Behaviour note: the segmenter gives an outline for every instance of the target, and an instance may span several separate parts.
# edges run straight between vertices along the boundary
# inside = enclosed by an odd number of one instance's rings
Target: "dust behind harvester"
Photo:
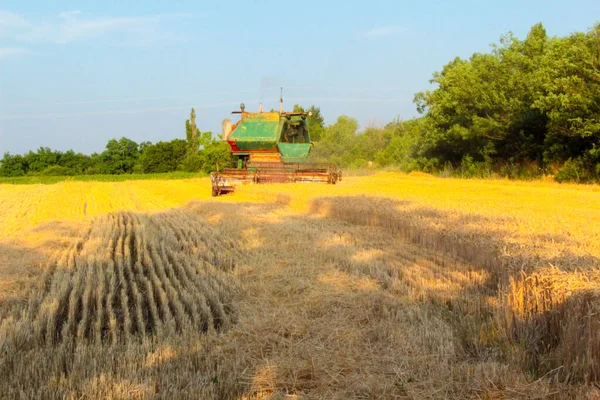
[[[244,104],[240,105],[240,111],[235,111],[231,114],[240,114],[240,120],[234,125],[229,119],[223,120],[223,140],[227,141],[231,148],[233,165],[222,169],[217,166],[217,171],[211,174],[212,194],[216,196],[234,191],[236,186],[247,184],[313,182],[334,184],[342,179],[342,174],[333,164],[323,163],[309,163],[305,162],[313,145],[310,140],[307,121],[308,114],[300,112],[283,112],[280,99],[280,112],[262,112],[262,104],[257,113],[246,112]]]

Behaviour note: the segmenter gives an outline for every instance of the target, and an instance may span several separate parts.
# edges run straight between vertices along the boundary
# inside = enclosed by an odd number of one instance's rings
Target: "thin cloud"
[[[380,27],[376,27],[366,31],[362,32],[362,37],[367,38],[387,37],[392,36],[407,30],[406,28],[399,26],[382,26]]]
[[[9,38],[15,33],[28,28],[29,24],[23,17],[15,13],[10,12],[6,11],[0,10],[0,39]]]
[[[0,10],[0,28],[3,28],[13,26],[26,26],[28,25],[27,21],[23,17],[18,14],[6,11]]]
[[[39,21],[30,21],[20,15],[0,10],[0,36],[11,40],[32,43],[46,43],[65,44],[77,42],[102,39],[107,43],[119,45],[146,45],[161,40],[177,40],[183,37],[174,30],[172,22],[180,22],[185,19],[191,19],[196,15],[184,13],[161,14],[146,16],[129,16],[123,17],[101,16],[89,16],[79,10],[61,12],[57,16]]]
[[[23,48],[10,47],[8,48],[0,48],[0,59],[12,56],[19,56],[31,53],[31,51],[27,49]]]

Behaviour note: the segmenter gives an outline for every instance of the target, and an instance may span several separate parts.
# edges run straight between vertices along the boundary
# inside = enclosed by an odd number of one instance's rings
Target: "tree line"
[[[523,41],[510,34],[503,36],[498,44],[493,45],[490,54],[475,53],[468,59],[455,58],[434,75],[431,81],[436,88],[415,94],[415,102],[421,117],[406,121],[395,120],[384,127],[368,127],[359,133],[357,121],[348,117],[340,117],[337,122],[326,129],[313,155],[320,160],[330,159],[344,166],[360,167],[371,161],[380,166],[393,166],[405,171],[420,170],[433,173],[466,176],[525,178],[553,174],[558,181],[600,181],[600,23],[585,33],[577,32],[564,37],[549,37],[542,24],[535,24]]]
[[[202,171],[208,173],[214,169],[217,161],[226,161],[229,157],[229,147],[226,143],[215,140],[210,132],[199,132],[195,122],[195,110],[192,108],[190,118],[186,122],[186,139],[174,139],[170,141],[160,141],[156,143],[145,142],[137,143],[129,138],[113,139],[109,140],[103,152],[87,155],[69,150],[64,152],[52,150],[46,147],[42,147],[35,152],[31,151],[23,155],[12,155],[6,152],[0,162],[0,176],[13,177],[29,175],[58,176],[108,174],[161,173],[177,171],[196,172]]]
[[[576,32],[564,37],[549,37],[542,24],[535,24],[523,41],[508,33],[487,53],[476,53],[467,59],[455,58],[432,76],[433,89],[417,93],[414,100],[420,116],[409,120],[396,119],[384,126],[371,126],[361,129],[356,119],[341,115],[334,124],[326,125],[319,108],[314,105],[307,109],[295,104],[294,111],[311,111],[309,130],[314,147],[309,160],[335,163],[342,168],[393,168],[408,172],[417,170],[451,176],[527,178],[553,174],[558,181],[600,181],[600,23],[586,32]],[[56,174],[156,172],[212,170],[217,160],[227,161],[229,148],[226,143],[214,140],[209,132],[200,133],[195,124],[194,110],[186,124],[186,140],[177,139],[167,142],[137,144],[126,138],[109,141],[104,152],[87,156],[69,151],[62,153],[45,148],[21,156],[6,154],[0,162],[0,175],[7,176],[30,174]]]

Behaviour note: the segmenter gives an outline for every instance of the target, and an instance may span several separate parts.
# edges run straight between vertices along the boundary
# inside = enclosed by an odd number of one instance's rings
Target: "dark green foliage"
[[[187,172],[196,172],[201,171],[204,164],[204,159],[201,154],[198,152],[193,154],[185,156],[181,162],[178,166],[180,170]]]
[[[213,142],[205,146],[202,152],[203,160],[203,165],[202,170],[206,173],[212,172],[216,170],[216,165],[218,162],[221,167],[229,165],[231,163],[231,159],[230,148],[228,143],[223,141],[213,141]]]
[[[318,141],[322,139],[324,135],[325,127],[325,123],[319,107],[312,105],[307,109],[304,109],[301,105],[295,104],[292,112],[304,112],[312,114],[308,117],[307,117],[310,136],[312,141]]]
[[[53,151],[49,148],[45,147],[40,147],[36,153],[30,151],[24,155],[27,165],[27,173],[33,173],[40,172],[46,169],[50,166],[55,165],[60,165],[62,153],[57,151]],[[71,151],[70,156],[75,153]]]
[[[145,145],[140,158],[141,173],[161,173],[175,171],[185,157],[187,149],[187,144],[185,140],[179,139],[175,139],[169,142],[158,142],[154,144]]]
[[[579,157],[574,159],[568,159],[559,170],[555,177],[556,180],[560,182],[566,182],[568,181],[580,183],[584,183],[594,181],[600,181],[600,164],[592,164],[584,157]]]
[[[76,175],[76,172],[71,168],[70,168],[63,166],[57,165],[53,165],[46,168],[38,174],[44,176],[72,176]]]
[[[323,136],[317,143],[311,153],[310,157],[311,161],[326,162],[332,162],[344,167],[364,163],[364,158],[360,142],[359,136],[357,135],[359,126],[358,121],[347,116],[340,116],[335,124],[328,126],[323,132]]]
[[[538,174],[548,170],[548,166],[565,164],[556,179],[583,181],[597,179],[598,151],[600,147],[600,33],[600,24],[586,33],[575,33],[563,38],[549,38],[541,24],[535,24],[522,42],[510,34],[502,38],[499,45],[494,46],[491,54],[475,54],[468,60],[454,59],[431,79],[438,86],[435,90],[418,93],[415,97],[418,109],[424,116],[427,126],[418,139],[418,155],[426,158],[435,171],[449,165],[464,176],[479,176],[489,174],[493,165],[502,165],[499,171],[511,176],[517,170],[532,170],[531,165],[537,165]]]
[[[192,107],[190,115],[190,119],[186,120],[185,126],[186,128],[187,153],[189,155],[196,153],[199,149],[199,132],[196,125],[195,120],[196,116],[195,111]]]
[[[114,139],[110,139],[106,146],[106,150],[99,156],[101,162],[99,166],[101,174],[116,174],[133,173],[134,167],[138,160],[140,153],[136,142],[124,137],[118,140]]]
[[[27,170],[27,165],[25,161],[23,156],[17,155],[11,156],[9,153],[5,153],[2,160],[0,164],[0,176],[11,177],[24,176]]]

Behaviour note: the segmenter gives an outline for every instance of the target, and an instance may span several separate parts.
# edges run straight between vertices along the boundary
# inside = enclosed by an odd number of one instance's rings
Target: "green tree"
[[[175,139],[169,142],[163,142],[161,141],[154,144],[146,145],[140,157],[140,162],[141,172],[146,173],[162,173],[175,171],[186,156],[187,144],[185,140],[179,139]]]
[[[188,172],[197,172],[201,170],[205,162],[203,151],[214,142],[211,132],[200,132],[197,127],[195,122],[196,116],[195,110],[192,108],[190,115],[190,119],[186,120],[186,133],[187,149],[185,158],[179,162],[179,168]]]
[[[91,158],[88,156],[81,153],[76,153],[72,150],[68,150],[60,155],[59,161],[58,165],[62,167],[67,168],[73,172],[73,174],[81,174],[85,172],[85,170],[91,166]]]
[[[363,153],[360,144],[360,138],[357,136],[359,125],[356,119],[346,116],[340,116],[335,124],[328,126],[325,130],[322,138],[315,146],[310,155],[311,160],[321,162],[330,162],[335,163],[342,167],[359,164],[365,162]]]
[[[186,129],[187,151],[187,155],[189,156],[198,152],[200,143],[199,144],[198,129],[195,122],[196,114],[194,108],[192,108],[190,114],[190,119],[186,120]]]
[[[54,151],[47,147],[40,147],[36,152],[30,151],[24,155],[24,159],[25,159],[28,166],[27,173],[35,173],[40,172],[53,165],[58,165],[60,161],[62,155],[59,151]]]
[[[140,155],[138,145],[135,141],[123,137],[119,140],[113,139],[109,140],[106,146],[106,150],[100,155],[100,162],[98,165],[101,173],[110,174],[115,174],[132,173]]]
[[[474,53],[468,61],[457,58],[445,66],[440,73],[435,73],[431,82],[438,85],[435,90],[418,93],[415,98],[419,112],[423,113],[430,122],[424,134],[420,151],[423,156],[437,160],[441,163],[449,162],[458,165],[466,155],[477,161],[489,161],[493,157],[506,161],[534,160],[543,163],[543,145],[546,132],[546,114],[532,107],[540,87],[537,69],[543,58],[548,39],[542,24],[536,24],[531,30],[525,41],[520,41],[511,34],[502,37],[499,45],[495,45],[491,54]]]
[[[307,118],[307,123],[310,137],[312,141],[319,141],[323,137],[325,128],[325,123],[319,107],[312,105],[306,110],[298,104],[294,104],[293,112],[311,113]]]
[[[543,59],[538,68],[537,79],[542,85],[533,107],[548,116],[548,134],[545,141],[545,151],[544,156],[547,162],[562,162],[572,159],[567,168],[573,169],[576,164],[583,169],[588,169],[588,175],[597,175],[600,168],[600,96],[600,28],[599,22],[588,33],[576,33],[564,38],[555,38],[549,42]]]
[[[321,113],[320,107],[312,105],[308,108],[307,112],[311,114],[308,118],[308,124],[310,136],[312,141],[319,141],[323,137],[325,129],[325,122],[323,117]]]
[[[23,156],[19,155],[10,155],[9,153],[5,153],[1,161],[0,159],[0,176],[9,177],[23,176],[27,171],[27,165],[25,160]]]
[[[228,143],[224,141],[213,141],[213,142],[205,146],[202,152],[203,162],[202,170],[207,173],[215,171],[217,163],[222,167],[230,164],[231,160],[231,151],[230,147]]]

